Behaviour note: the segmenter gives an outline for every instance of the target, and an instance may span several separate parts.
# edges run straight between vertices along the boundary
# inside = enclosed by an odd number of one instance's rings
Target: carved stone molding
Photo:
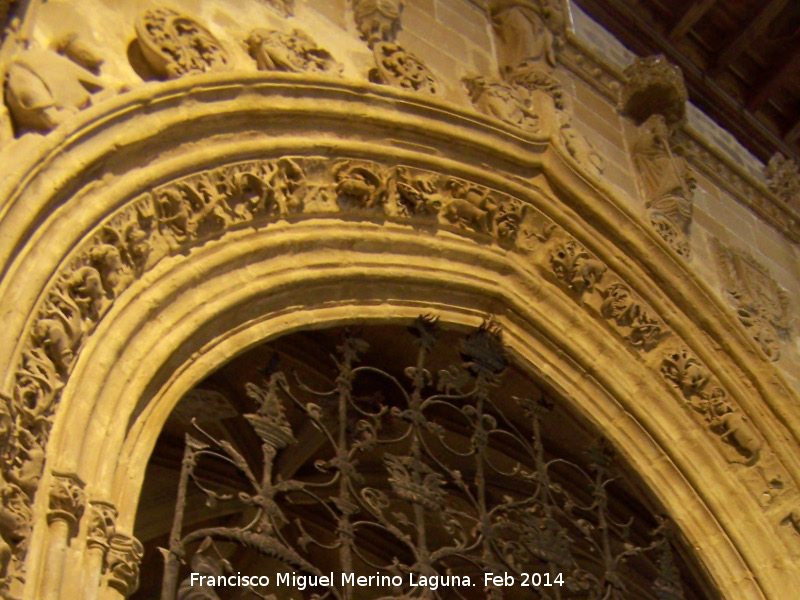
[[[336,62],[327,50],[318,47],[310,37],[302,31],[294,30],[290,33],[260,28],[252,31],[246,41],[250,55],[256,61],[258,70],[263,71],[277,71],[340,74],[343,69],[342,65]]]
[[[76,474],[54,474],[50,494],[49,503],[48,522],[63,520],[69,525],[71,537],[77,533],[77,528],[86,508],[86,504],[84,488],[85,484]]]
[[[623,72],[626,82],[622,88],[619,101],[620,112],[631,118],[637,125],[643,124],[654,115],[662,115],[668,127],[673,130],[685,122],[686,108],[688,95],[680,68],[668,62],[663,55],[636,58]]]
[[[144,551],[141,542],[134,537],[119,533],[114,533],[110,539],[110,543],[106,558],[106,575],[108,586],[120,592],[124,597],[128,597],[135,592],[139,585],[139,578],[140,566]]]
[[[117,512],[116,508],[110,503],[98,501],[93,501],[89,503],[88,519],[87,542],[87,547],[92,548],[99,548],[105,553],[110,547],[111,539],[114,535]]]
[[[401,16],[404,5],[404,0],[353,0],[353,12],[356,25],[363,39],[372,47],[381,42],[394,43],[401,28]]]
[[[386,42],[377,42],[373,47],[376,67],[369,72],[369,79],[374,83],[394,86],[403,89],[428,93],[434,95],[439,92],[439,84],[436,78],[421,60],[397,44]]]
[[[224,70],[228,69],[230,61],[226,51],[212,33],[196,21],[171,9],[161,7],[146,10],[137,20],[135,26],[140,49],[143,56],[153,71],[159,76],[166,79],[173,79],[188,74]]]
[[[733,303],[740,321],[769,359],[776,362],[780,357],[780,337],[787,338],[791,336],[792,322],[788,295],[771,276],[766,268],[745,251],[727,247],[717,240],[713,240],[725,291]]]

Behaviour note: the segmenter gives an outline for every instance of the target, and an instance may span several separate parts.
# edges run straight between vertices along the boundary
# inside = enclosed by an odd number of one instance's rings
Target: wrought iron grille
[[[632,521],[618,522],[609,507],[609,486],[614,480],[611,450],[600,439],[582,465],[546,453],[543,438],[552,407],[545,399],[503,398],[500,383],[507,364],[500,330],[491,320],[463,338],[457,350],[461,363],[433,374],[427,366],[440,332],[435,318],[422,316],[409,328],[417,343],[417,361],[399,377],[361,361],[368,344],[353,333],[345,337],[334,358],[337,374],[333,390],[318,390],[283,372],[274,357],[263,371],[263,382],[246,384],[247,393],[258,408],[244,417],[261,442],[260,465],[229,441],[216,439],[196,422],[186,440],[173,523],[165,558],[161,600],[219,598],[222,590],[185,572],[187,563],[195,575],[231,577],[241,583],[242,572],[219,547],[242,546],[270,558],[270,570],[244,576],[268,575],[269,585],[249,584],[237,593],[261,598],[302,597],[344,600],[363,598],[541,598],[547,600],[620,600],[631,597],[664,600],[685,600],[681,579],[672,554],[668,525],[664,520],[644,537]],[[325,439],[312,467],[287,479],[275,474],[276,458],[300,446],[286,411],[300,412]],[[225,501],[241,506],[241,524],[215,525],[184,531],[184,512],[189,486],[198,486],[211,505]],[[223,462],[238,475],[238,489],[222,488],[202,478],[204,463]],[[644,560],[651,564],[650,591],[629,596],[625,572]],[[368,394],[362,381],[382,381],[391,394]],[[508,417],[507,402],[514,402],[527,422]],[[374,577],[367,586],[358,585],[358,577]],[[573,485],[560,484],[566,472]]]

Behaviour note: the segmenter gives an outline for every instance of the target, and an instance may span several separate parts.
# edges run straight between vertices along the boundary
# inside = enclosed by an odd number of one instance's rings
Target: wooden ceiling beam
[[[789,0],[771,0],[763,6],[759,12],[746,28],[742,31],[721,50],[714,61],[713,73],[717,74],[729,66],[743,51],[749,47],[756,38],[762,34],[770,24],[788,4]]]
[[[746,108],[752,112],[759,110],[778,90],[790,74],[800,67],[800,47],[795,47],[791,52],[787,52],[776,66],[770,71],[759,85],[757,85],[748,98],[746,104]]]
[[[689,5],[669,32],[668,36],[673,42],[679,40],[684,37],[695,24],[713,7],[717,0],[696,0]]]

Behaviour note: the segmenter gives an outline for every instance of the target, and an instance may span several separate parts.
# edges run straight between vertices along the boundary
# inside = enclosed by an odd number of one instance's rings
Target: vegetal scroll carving
[[[75,474],[54,474],[49,502],[48,522],[59,520],[65,521],[70,529],[70,536],[76,535],[78,525],[84,513],[86,506],[86,502],[84,489],[85,485]]]
[[[390,85],[403,89],[428,93],[434,95],[438,93],[439,84],[436,78],[420,59],[407,51],[398,44],[385,42],[379,42],[374,45],[373,50],[376,66],[369,74],[370,81],[381,84]]]
[[[154,72],[165,79],[174,79],[188,74],[229,69],[230,62],[226,51],[210,31],[191,18],[168,8],[161,7],[146,10],[137,20],[135,25],[139,44],[142,54]]]
[[[606,319],[613,320],[617,326],[628,331],[625,337],[633,346],[649,352],[671,333],[664,324],[646,304],[638,298],[628,285],[618,281],[599,291],[604,300],[601,307],[601,313]]]
[[[89,503],[87,537],[87,546],[90,548],[100,548],[104,554],[108,551],[110,547],[111,539],[115,532],[117,513],[116,508],[107,502],[93,501]]]
[[[344,66],[335,61],[329,52],[317,46],[311,38],[302,31],[294,30],[290,33],[285,33],[275,30],[269,30],[260,28],[252,31],[246,41],[250,55],[256,61],[258,70],[263,71],[277,71],[340,74]]]

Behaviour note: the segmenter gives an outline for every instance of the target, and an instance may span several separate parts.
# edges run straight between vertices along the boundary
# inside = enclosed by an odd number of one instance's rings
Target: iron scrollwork
[[[405,379],[363,362],[369,344],[350,333],[338,347],[336,384],[328,391],[314,390],[299,379],[293,383],[273,359],[261,384],[247,383],[245,388],[257,409],[243,416],[261,443],[260,472],[232,442],[216,439],[196,422],[186,439],[173,527],[168,548],[163,551],[166,563],[161,600],[182,599],[189,589],[189,577],[180,582],[180,562],[191,562],[192,572],[213,576],[237,572],[215,544],[243,545],[285,565],[285,571],[318,583],[315,597],[342,600],[358,597],[353,582],[337,573],[380,573],[403,582],[373,593],[385,598],[471,598],[481,589],[491,599],[508,597],[507,589],[483,578],[485,573],[508,573],[519,586],[525,574],[534,571],[548,577],[532,588],[540,599],[623,599],[626,561],[649,554],[652,558],[651,598],[684,598],[664,522],[649,536],[633,535],[632,521],[619,520],[610,506],[609,486],[615,478],[611,450],[602,442],[589,452],[587,468],[547,453],[542,432],[554,406],[545,400],[514,399],[513,407],[504,406],[494,394],[507,367],[501,330],[491,319],[462,339],[459,348],[461,363],[433,374],[428,368],[440,333],[436,317],[420,316],[409,328],[417,341],[417,361],[403,371]],[[248,523],[235,526],[213,525],[185,532],[183,515],[191,485],[198,488],[210,503],[239,502]],[[298,433],[292,430],[299,416],[319,433],[327,452],[305,471],[284,478],[278,471],[279,453],[299,448]],[[204,461],[221,461],[238,471],[241,487],[220,489],[202,479]],[[373,381],[386,381],[388,396],[365,393],[364,380]],[[567,470],[581,492],[561,484],[554,472]],[[314,506],[314,520],[306,520],[300,506]],[[330,561],[325,567],[315,561],[322,549]],[[255,597],[267,598],[263,590],[251,589]],[[212,580],[206,580],[207,593],[214,594]],[[375,551],[374,540],[379,540],[384,552]]]

